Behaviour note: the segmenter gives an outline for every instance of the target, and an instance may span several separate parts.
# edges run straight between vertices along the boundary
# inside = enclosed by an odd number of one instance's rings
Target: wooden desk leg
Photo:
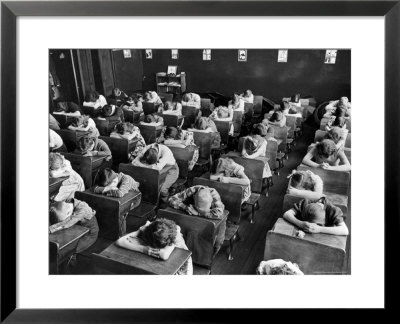
[[[119,216],[119,237],[121,237],[125,235],[126,233],[126,221],[129,212],[128,212],[124,214]]]

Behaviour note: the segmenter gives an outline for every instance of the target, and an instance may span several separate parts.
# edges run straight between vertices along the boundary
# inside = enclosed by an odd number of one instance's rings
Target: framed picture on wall
[[[145,51],[145,55],[146,59],[152,59],[152,50],[150,49],[146,49]]]
[[[241,62],[246,62],[247,60],[247,50],[245,49],[239,49],[238,52],[238,61]]]
[[[96,19],[81,18],[82,10],[93,10],[91,3],[59,1],[49,5],[43,2],[15,3],[8,1],[2,4],[2,42],[19,46],[3,46],[1,50],[2,62],[2,113],[1,126],[3,135],[14,134],[5,138],[8,144],[1,147],[2,170],[1,185],[8,190],[3,193],[1,218],[3,228],[8,229],[2,232],[1,271],[9,285],[2,285],[2,319],[8,317],[8,322],[86,322],[90,321],[127,322],[145,316],[149,318],[159,317],[159,321],[184,316],[197,320],[210,317],[209,312],[185,311],[186,307],[246,308],[325,307],[385,308],[385,289],[395,290],[386,286],[385,271],[395,272],[395,267],[386,267],[382,242],[387,240],[386,249],[395,249],[398,229],[396,217],[388,217],[388,210],[383,208],[384,204],[391,204],[391,213],[399,214],[399,205],[391,203],[399,197],[398,158],[392,149],[400,146],[398,101],[400,39],[398,31],[400,16],[400,1],[366,1],[360,7],[360,1],[331,1],[328,7],[321,1],[294,2],[290,1],[259,1],[248,3],[244,12],[242,1],[220,1],[217,6],[202,7],[202,17],[190,18],[199,14],[199,7],[194,3],[183,1],[162,1],[155,3],[140,1],[127,1],[123,3],[96,2]],[[384,114],[374,114],[374,110],[356,92],[354,102],[362,107],[366,121],[381,126],[374,136],[373,149],[377,157],[374,161],[373,193],[369,193],[356,176],[352,184],[357,210],[363,208],[363,227],[350,229],[357,232],[357,267],[353,275],[317,280],[325,285],[315,299],[315,290],[308,289],[316,284],[314,276],[297,277],[296,286],[302,293],[302,300],[287,294],[294,286],[272,277],[252,276],[237,279],[235,286],[216,276],[206,282],[190,278],[182,286],[182,281],[146,276],[96,276],[85,276],[84,284],[79,276],[59,276],[55,278],[48,275],[49,241],[42,238],[48,233],[48,218],[35,219],[35,224],[26,224],[30,214],[26,207],[35,205],[41,215],[47,215],[48,211],[48,113],[46,109],[33,115],[26,111],[26,98],[31,98],[29,89],[41,94],[38,98],[46,98],[39,103],[48,106],[48,59],[30,51],[32,35],[45,35],[37,40],[38,54],[47,51],[51,44],[57,48],[96,48],[96,43],[82,36],[76,37],[89,23],[101,34],[107,48],[107,40],[112,41],[109,47],[130,48],[126,35],[114,35],[106,26],[110,19],[109,15],[115,15],[114,22],[122,31],[128,21],[139,30],[142,25],[152,26],[146,41],[138,40],[138,48],[169,48],[173,46],[199,49],[197,56],[202,63],[201,52],[203,48],[233,48],[230,59],[236,63],[236,48],[245,47],[250,51],[273,47],[274,51],[270,57],[275,66],[286,67],[276,62],[276,50],[280,48],[321,48],[322,52],[328,46],[357,47],[351,79],[361,86],[374,102],[385,102]],[[375,32],[367,35],[381,35],[375,47],[381,49],[374,59],[361,66],[357,63],[369,48],[368,40],[358,39],[349,27],[345,33],[326,33],[326,20],[336,20],[336,26],[353,21],[354,27],[364,19],[369,21],[364,25],[374,24]],[[161,40],[166,22],[184,34],[170,47]],[[252,295],[251,301],[222,298],[216,302],[204,297],[211,289],[222,291],[227,295]],[[231,73],[232,80],[245,80],[249,73],[266,75],[270,71],[260,69],[246,70],[250,64],[236,64],[241,73]],[[222,21],[214,18],[225,14],[236,20],[232,32],[218,29]],[[89,57],[79,53],[65,58],[73,67]],[[321,29],[324,37],[305,37],[300,40],[293,38],[293,29],[308,36]],[[324,71],[332,70],[335,66],[323,66],[334,61],[321,53],[318,61]],[[157,71],[165,70],[165,66],[155,66],[154,61],[148,61],[146,52],[143,64]],[[279,19],[281,28],[260,38],[260,29],[270,31]],[[237,61],[247,62],[247,49],[239,49]],[[294,68],[289,75],[270,74],[270,78],[290,78],[297,72]],[[377,73],[365,82],[365,66]],[[203,65],[208,68],[214,61],[223,60],[213,49],[213,60]],[[213,37],[204,41],[205,29],[210,24]],[[190,288],[192,292],[182,308],[182,294]],[[168,292],[167,298],[153,298],[160,289]],[[123,288],[127,281],[141,294],[137,294]],[[359,164],[358,174],[368,174],[368,167]],[[30,141],[17,141],[18,138],[30,138],[34,134],[35,148]],[[172,313],[151,308],[180,308]],[[269,16],[288,14],[300,17],[274,17],[272,24]],[[177,73],[177,65],[167,66],[168,73]],[[374,272],[366,269],[365,263],[373,262]],[[154,15],[155,9],[167,17],[158,18]],[[360,136],[355,136],[353,145],[360,145]],[[23,154],[29,156],[29,163],[22,163]],[[171,52],[167,51],[166,60],[175,59]],[[83,287],[90,287],[90,293],[81,294]],[[268,102],[268,88],[261,102]],[[280,218],[282,206],[274,206]],[[58,28],[48,29],[48,21]],[[31,177],[32,173],[45,181],[40,181]],[[288,89],[289,96],[293,93],[299,89]],[[369,194],[375,198],[364,203]],[[179,69],[185,69],[183,60],[184,54]],[[32,80],[29,75],[47,82]],[[310,19],[310,13],[321,16]],[[17,62],[21,67],[17,78]],[[46,152],[40,160],[38,152]],[[46,24],[39,20],[46,15]],[[112,71],[103,79],[112,78]],[[369,82],[377,87],[371,91]],[[32,182],[35,186],[34,196],[31,189]],[[61,15],[68,15],[63,19],[56,19]],[[169,17],[180,14],[180,19]],[[368,290],[362,289],[368,281]],[[257,19],[245,17],[253,14]],[[239,35],[233,33],[235,25]],[[59,294],[54,297],[55,286]],[[34,252],[31,242],[36,242]],[[391,68],[385,70],[383,63]],[[294,25],[286,27],[289,21]],[[391,189],[384,192],[384,186]],[[328,300],[335,300],[334,306]]]
[[[325,60],[325,64],[335,64],[338,50],[328,50],[326,51]]]

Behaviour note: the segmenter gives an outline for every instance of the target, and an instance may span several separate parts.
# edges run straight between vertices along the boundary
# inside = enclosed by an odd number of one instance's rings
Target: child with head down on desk
[[[75,191],[84,191],[85,189],[84,183],[82,177],[75,171],[72,168],[70,161],[66,160],[62,154],[58,153],[49,153],[49,177],[54,178],[69,177],[63,181],[61,186],[59,189],[58,194],[54,197],[54,201],[63,201],[74,197]]]
[[[121,172],[119,173],[114,172],[111,168],[106,168],[101,170],[97,176],[97,185],[94,189],[95,193],[103,194],[107,196],[120,198],[132,190],[139,191],[139,183],[135,181],[132,177]]]
[[[200,185],[196,185],[185,189],[185,190],[170,197],[168,202],[171,207],[184,211],[190,215],[213,219],[222,219],[225,207],[221,200],[219,193],[213,188]],[[224,241],[226,226],[226,219],[221,225],[217,234],[214,246],[214,256],[217,254]]]
[[[117,240],[116,244],[123,248],[143,253],[156,258],[164,260],[167,260],[173,251],[175,247],[182,248],[180,249],[188,250],[179,226],[174,221],[162,218],[158,218],[152,222],[147,221],[139,230],[126,235]],[[178,271],[176,275],[193,275],[193,269],[192,258],[190,257]]]
[[[325,197],[321,197],[320,199],[316,200],[303,199],[297,203],[289,210],[284,213],[283,218],[307,233],[320,233],[336,235],[348,235],[349,232],[347,226],[344,221],[343,213],[340,208],[330,203]]]

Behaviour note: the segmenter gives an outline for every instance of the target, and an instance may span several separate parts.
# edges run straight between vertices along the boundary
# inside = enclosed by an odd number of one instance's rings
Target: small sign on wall
[[[211,60],[211,49],[204,49],[203,52],[203,60]]]
[[[132,57],[131,54],[131,50],[123,50],[124,59],[125,58],[131,58]]]
[[[178,59],[179,54],[178,53],[178,49],[172,49],[171,52],[171,58],[174,59]]]
[[[337,50],[326,50],[325,63],[326,64],[335,64],[337,55]]]
[[[145,51],[145,55],[146,59],[152,59],[152,50],[150,49],[146,49]]]
[[[247,50],[245,49],[239,49],[238,52],[238,60],[239,62],[243,62],[247,61]]]
[[[288,50],[279,50],[278,53],[278,62],[285,62],[285,63],[287,62],[288,54]]]

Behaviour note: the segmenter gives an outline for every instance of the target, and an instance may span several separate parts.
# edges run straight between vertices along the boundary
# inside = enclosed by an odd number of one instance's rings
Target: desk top
[[[97,193],[94,193],[94,188],[97,186],[94,186],[84,191],[85,194],[102,198],[106,200],[109,200],[118,202],[119,204],[123,204],[141,195],[141,192],[132,190],[130,191],[122,197],[112,197]]]
[[[60,250],[72,243],[78,240],[83,236],[89,232],[89,229],[85,227],[78,225],[73,225],[72,227],[58,231],[54,233],[49,234],[49,241],[59,244],[58,245],[59,250]]]
[[[137,269],[139,273],[144,273],[160,275],[172,275],[176,273],[188,259],[192,252],[175,247],[168,260],[161,260],[144,254],[139,252],[133,251],[119,247],[114,243],[99,254],[102,256],[118,263],[124,266],[127,266],[133,268],[132,270]],[[120,270],[124,270],[122,266]]]
[[[344,250],[346,249],[347,236],[336,235],[324,234],[319,233],[313,234],[305,233],[305,236],[302,238],[298,238],[305,240],[325,245]],[[299,229],[282,218],[278,218],[278,219],[273,228],[272,231],[277,233],[284,234],[289,236],[296,237],[296,234]]]

